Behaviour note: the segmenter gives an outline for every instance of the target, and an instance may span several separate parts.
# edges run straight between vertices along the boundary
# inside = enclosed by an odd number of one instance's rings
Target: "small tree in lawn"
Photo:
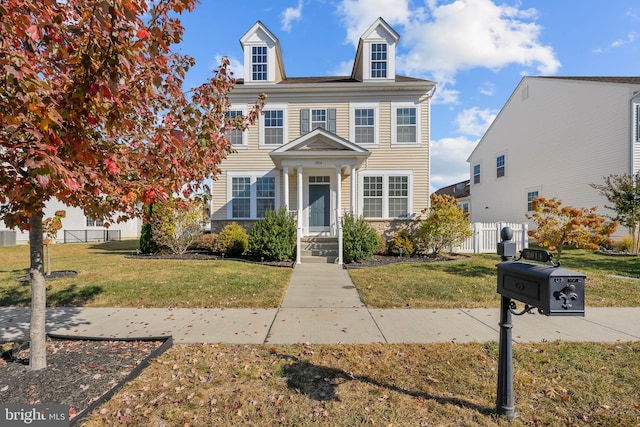
[[[46,275],[49,276],[51,275],[51,269],[50,246],[55,240],[57,236],[58,231],[62,228],[62,219],[66,217],[66,211],[62,210],[59,210],[55,212],[53,217],[48,218],[43,221],[43,231],[44,235],[43,239],[43,243],[46,249],[47,264],[47,268]]]
[[[632,230],[632,247],[633,253],[638,254],[640,249],[640,172],[634,176],[629,174],[617,175],[611,175],[604,177],[604,184],[589,184],[594,188],[598,190],[613,206],[605,206],[617,213],[612,219],[629,228]]]
[[[202,225],[204,212],[202,208],[202,202],[196,199],[186,200],[180,200],[175,198],[171,198],[164,202],[157,203],[154,208],[153,216],[151,221],[151,225],[153,240],[159,245],[166,248],[174,254],[184,254],[191,245],[197,241],[202,232]]]
[[[107,220],[115,214],[120,221],[143,214],[142,207],[168,198],[169,194],[183,192],[187,197],[202,186],[205,179],[220,172],[217,164],[232,150],[224,135],[231,128],[243,129],[255,121],[264,101],[262,96],[246,116],[230,120],[225,115],[231,105],[227,95],[236,82],[227,70],[228,60],[224,60],[211,79],[189,92],[183,90],[183,78],[195,60],[172,50],[181,41],[184,29],[178,15],[194,9],[196,0],[96,0],[74,1],[46,0],[2,0],[0,10],[0,192],[9,205],[2,218],[8,226],[30,231],[31,322],[30,327],[30,368],[35,371],[46,367],[45,332],[46,289],[43,265],[43,209],[46,202],[55,198],[69,206],[80,207],[91,218]]]
[[[418,233],[418,239],[423,248],[435,255],[444,249],[449,249],[462,242],[473,234],[468,220],[469,214],[464,212],[459,206],[456,199],[447,195],[440,195],[433,193],[430,198],[430,208],[422,213],[429,213],[423,222]]]
[[[556,198],[547,199],[543,197],[537,197],[532,201],[533,213],[525,215],[536,223],[537,228],[528,232],[529,236],[534,237],[540,246],[546,247],[557,253],[556,262],[560,262],[563,247],[568,245],[580,248],[587,248],[597,250],[602,244],[611,244],[610,234],[614,232],[618,224],[617,222],[606,223],[606,218],[598,215],[595,207],[590,209],[576,208],[572,206],[561,206],[562,202]]]

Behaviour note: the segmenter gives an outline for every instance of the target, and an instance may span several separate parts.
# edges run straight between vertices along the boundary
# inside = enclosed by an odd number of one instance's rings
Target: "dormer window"
[[[387,78],[387,44],[383,43],[372,43],[371,46],[371,78]]]
[[[252,81],[267,81],[267,46],[252,46]]]

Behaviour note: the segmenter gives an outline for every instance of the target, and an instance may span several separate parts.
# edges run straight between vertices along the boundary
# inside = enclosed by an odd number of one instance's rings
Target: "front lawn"
[[[497,270],[495,265],[500,262],[499,256],[491,254],[474,255],[467,260],[441,263],[404,264],[378,268],[349,270],[350,275],[356,286],[364,303],[369,307],[382,308],[466,308],[499,307],[500,299],[496,291]],[[586,250],[564,249],[562,260],[563,267],[581,272],[587,276],[585,293],[586,305],[594,307],[640,307],[640,257],[617,257],[600,255]]]
[[[78,270],[78,276],[47,281],[47,301],[50,306],[122,307],[199,307],[262,308],[279,307],[292,273],[291,268],[278,268],[236,261],[132,259],[124,257],[138,249],[138,240],[127,240],[118,242],[79,244],[58,244],[51,247],[52,270]],[[28,274],[29,258],[29,245],[20,245],[12,247],[0,247],[0,258],[2,262],[0,269],[0,306],[25,306],[30,304],[30,286],[28,282],[19,282],[17,278]]]

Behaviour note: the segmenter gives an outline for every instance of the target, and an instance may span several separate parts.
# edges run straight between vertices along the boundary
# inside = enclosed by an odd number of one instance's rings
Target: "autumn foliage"
[[[418,236],[421,244],[430,254],[437,254],[444,250],[451,250],[452,247],[462,242],[473,234],[468,218],[469,214],[464,212],[459,206],[456,199],[447,195],[440,195],[433,193],[430,198],[430,208],[422,213],[427,213],[426,219],[422,223]]]
[[[598,215],[595,207],[587,209],[570,206],[561,206],[562,202],[556,198],[547,199],[543,197],[533,199],[533,213],[526,216],[535,222],[537,228],[528,232],[530,236],[535,238],[540,246],[547,247],[557,253],[557,259],[559,263],[564,245],[597,250],[601,245],[613,243],[609,236],[616,230],[618,223],[614,221],[606,224],[606,218]]]
[[[11,227],[30,230],[32,301],[37,301],[37,308],[32,310],[32,331],[34,327],[34,314],[44,314],[44,279],[42,275],[42,214],[45,203],[55,197],[67,205],[82,208],[87,216],[108,221],[115,214],[118,221],[142,214],[144,205],[161,201],[178,192],[188,195],[199,188],[203,180],[219,172],[218,164],[231,150],[224,133],[233,128],[243,128],[256,120],[264,101],[262,96],[245,117],[231,121],[224,116],[230,105],[227,96],[235,84],[225,60],[208,81],[190,91],[183,88],[183,81],[194,60],[173,50],[174,45],[181,41],[184,30],[178,16],[195,8],[196,0],[3,0],[0,5],[0,199],[9,206],[1,218]],[[40,319],[40,336],[44,338],[44,320]],[[45,346],[37,345],[32,348],[32,355]]]

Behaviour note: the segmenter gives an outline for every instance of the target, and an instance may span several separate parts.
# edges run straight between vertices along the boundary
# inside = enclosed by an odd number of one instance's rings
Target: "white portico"
[[[369,151],[322,128],[318,128],[297,139],[272,151],[270,155],[277,169],[282,170],[284,207],[291,211],[294,204],[297,215],[299,237],[321,235],[339,237],[341,213],[345,211],[356,212],[356,189],[357,185],[356,172],[370,155]],[[350,176],[348,191],[349,206],[342,206],[343,194],[343,179]]]

